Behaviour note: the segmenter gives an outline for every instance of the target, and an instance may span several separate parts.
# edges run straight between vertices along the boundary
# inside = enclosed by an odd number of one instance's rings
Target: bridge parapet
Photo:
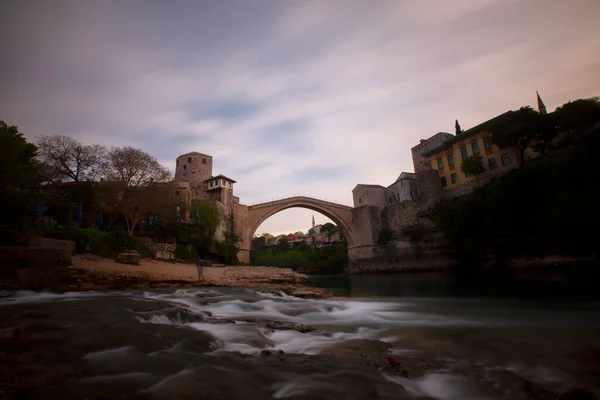
[[[295,198],[302,198],[312,200],[316,200],[328,203],[332,205],[337,206],[352,208],[353,207],[346,204],[340,203],[331,199],[323,198],[318,196],[314,196],[309,194],[295,194],[291,195],[278,197],[266,200],[249,203],[246,204],[250,207],[261,206],[265,205],[284,200],[287,200]]]

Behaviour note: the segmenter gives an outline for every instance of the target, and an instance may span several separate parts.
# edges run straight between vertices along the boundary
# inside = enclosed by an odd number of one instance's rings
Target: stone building
[[[449,198],[456,197],[471,192],[476,186],[485,184],[493,178],[505,174],[511,170],[519,167],[520,157],[517,149],[510,147],[501,148],[491,142],[491,136],[488,130],[490,126],[500,120],[512,111],[508,111],[484,122],[476,126],[444,140],[436,146],[425,151],[420,155],[427,158],[430,167],[438,173],[444,197]],[[466,174],[461,171],[462,160],[471,156],[481,156],[483,160],[483,170],[476,176],[472,174]],[[536,91],[538,110],[540,114],[547,114],[546,106]],[[522,162],[540,156],[530,149],[526,149]]]
[[[386,188],[380,185],[364,184],[358,184],[352,191],[353,195],[353,199],[354,207],[366,206],[385,207],[387,202],[386,195]]]
[[[246,224],[247,217],[247,206],[239,204],[239,198],[233,195],[233,187],[236,181],[221,174],[213,176],[213,157],[199,152],[192,152],[181,155],[176,159],[175,182],[181,185],[188,185],[191,193],[191,206],[198,204],[209,204],[219,211],[220,222],[215,234],[215,239],[222,242],[229,231],[236,232]],[[186,217],[189,219],[189,212]]]
[[[442,268],[449,266],[449,261],[441,252],[439,244],[440,242],[432,228],[433,224],[429,216],[429,209],[441,199],[441,187],[437,172],[423,167],[418,173],[402,172],[396,180],[386,188],[380,185],[358,185],[353,189],[354,207],[352,212],[354,241],[353,246],[348,248],[349,272],[389,271],[420,269]],[[427,248],[418,250],[404,233],[404,229],[418,225],[427,232]],[[384,232],[391,232],[391,239],[388,235],[385,243],[381,242]]]
[[[192,199],[195,201],[207,200],[209,199],[206,181],[212,177],[212,170],[213,160],[212,156],[196,152],[192,152],[181,155],[176,159],[175,178],[175,182],[188,182],[192,193]]]
[[[420,193],[417,180],[417,175],[414,173],[402,172],[395,182],[386,188],[387,206],[406,201],[414,201],[420,199]]]
[[[425,152],[436,147],[446,140],[454,136],[452,134],[444,132],[440,132],[427,139],[421,139],[419,144],[411,148],[414,170],[415,173],[418,173],[422,171],[430,168],[430,163],[428,158],[421,154]]]

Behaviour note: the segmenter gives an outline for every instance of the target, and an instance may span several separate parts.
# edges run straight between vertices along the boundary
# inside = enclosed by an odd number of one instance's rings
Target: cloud
[[[352,188],[358,183],[390,184],[402,170],[412,171],[410,148],[420,140],[442,130],[452,132],[455,117],[466,129],[507,110],[535,104],[535,90],[539,90],[550,109],[574,98],[600,94],[600,38],[595,17],[600,11],[597,0],[573,0],[569,2],[521,2],[514,0],[456,0],[450,6],[443,0],[383,0],[376,4],[352,0],[344,8],[336,1],[277,2],[252,0],[230,7],[217,2],[176,1],[174,6],[157,0],[121,2],[114,0],[100,2],[23,0],[6,2],[1,6],[6,22],[0,29],[0,44],[8,61],[0,66],[3,88],[0,98],[1,118],[20,127],[28,137],[58,133],[109,146],[130,145],[145,149],[172,170],[176,156],[192,150],[214,155],[214,174],[223,173],[238,181],[235,191],[245,203],[297,193],[308,193],[350,205]],[[264,228],[277,231],[305,229],[306,218],[292,212],[266,220]]]

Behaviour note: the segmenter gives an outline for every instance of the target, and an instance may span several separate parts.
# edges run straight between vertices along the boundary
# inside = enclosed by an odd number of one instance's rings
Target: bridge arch
[[[263,222],[276,213],[292,208],[306,208],[320,213],[326,216],[330,219],[339,227],[347,242],[349,247],[352,247],[354,240],[354,235],[352,221],[352,207],[327,201],[304,196],[295,196],[289,198],[253,205],[248,207],[248,212],[246,228],[242,235],[242,249],[250,250],[252,239],[257,229]]]

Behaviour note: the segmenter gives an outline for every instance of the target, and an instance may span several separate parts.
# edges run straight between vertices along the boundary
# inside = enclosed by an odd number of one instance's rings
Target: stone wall
[[[221,281],[234,280],[246,280],[257,281],[261,280],[268,281],[286,281],[290,283],[298,283],[306,281],[306,276],[295,272],[289,268],[283,268],[259,266],[251,266],[247,267],[238,266],[228,267],[204,267],[204,277],[209,280],[217,280]]]
[[[30,240],[29,247],[33,247],[51,249],[63,249],[67,250],[70,254],[74,252],[76,247],[75,242],[66,240],[61,240],[55,239],[45,238],[38,236],[33,236]]]
[[[153,252],[153,258],[161,260],[175,260],[175,254],[176,244],[172,243],[153,243],[150,248]]]
[[[234,221],[234,232],[241,237],[241,241],[238,245],[240,249],[238,253],[238,262],[246,264],[250,262],[250,252],[251,244],[250,242],[251,238],[246,233],[248,229],[248,206],[239,204],[239,199],[233,203]]]
[[[353,195],[353,199],[354,207],[369,206],[381,207],[382,208],[386,206],[387,202],[386,192],[386,188],[382,186],[378,185],[369,185],[359,184],[352,191]]]
[[[442,190],[441,183],[438,172],[433,170],[429,170],[427,171],[423,171],[417,174],[416,175],[420,198],[419,199],[422,204],[423,209],[431,208],[442,199]]]
[[[12,280],[22,288],[29,288],[37,290],[48,289],[52,289],[58,287],[62,279],[67,275],[68,269],[71,263],[71,253],[73,252],[64,246],[56,248],[42,247],[0,247],[0,276],[4,279]]]
[[[382,226],[382,216],[383,208],[372,206],[363,206],[352,209],[352,226],[354,227],[353,234],[353,247],[360,247],[366,245],[372,245],[376,242]]]
[[[415,271],[422,271],[444,269],[453,265],[453,261],[444,256],[440,251],[428,250],[418,253],[411,247],[392,248],[391,250],[387,248],[383,250],[383,254],[368,258],[356,260],[349,266],[349,273],[390,272]]]
[[[420,197],[419,192],[418,183],[416,178],[406,178],[404,179],[400,179],[391,185],[386,189],[387,205],[397,204],[406,201],[412,201],[416,200]]]
[[[407,201],[402,203],[393,205],[386,207],[383,214],[388,228],[396,232],[400,232],[405,227],[416,224],[419,222],[418,216],[423,207],[423,203],[416,201]]]

